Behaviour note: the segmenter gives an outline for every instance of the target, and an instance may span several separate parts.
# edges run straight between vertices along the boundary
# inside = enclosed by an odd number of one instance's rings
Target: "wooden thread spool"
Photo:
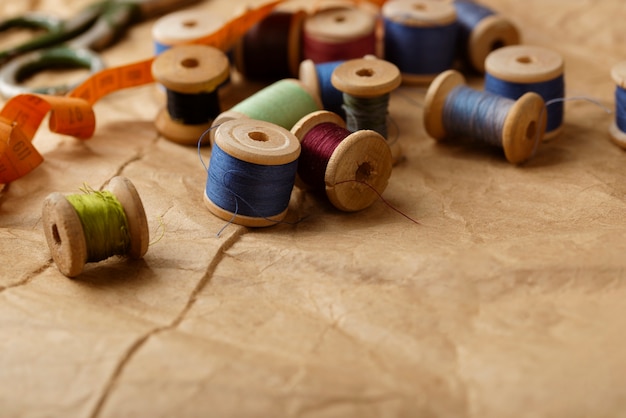
[[[215,131],[215,140],[209,165],[204,200],[209,211],[221,219],[245,226],[258,227],[273,225],[283,220],[287,212],[290,196],[295,180],[298,156],[300,155],[300,144],[291,132],[272,123],[250,119],[234,119],[219,125]]]
[[[212,121],[220,112],[218,88],[229,79],[229,63],[225,54],[217,48],[201,45],[182,45],[171,48],[160,55],[154,60],[152,67],[153,77],[165,87],[168,96],[167,107],[161,110],[156,119],[155,124],[159,132],[168,139],[184,145],[195,145],[203,132],[210,128]]]
[[[318,111],[305,116],[291,129],[302,145],[302,153],[299,161],[297,185],[302,188],[323,191],[329,200],[337,209],[350,212],[365,209],[378,199],[385,189],[392,170],[392,156],[388,145],[381,135],[372,130],[363,130],[352,133],[345,129],[345,124],[342,118],[334,113],[326,111]],[[324,124],[331,124],[345,131],[345,137],[334,147],[319,143],[319,146],[327,148],[322,155],[307,143],[307,135]],[[324,164],[323,173],[316,176],[316,172],[307,173],[315,165]]]
[[[565,90],[564,79],[564,61],[558,53],[549,49],[541,47],[524,45],[515,45],[497,49],[488,55],[485,61],[485,90],[489,92],[516,100],[527,92],[536,92],[549,104],[546,108],[547,116],[546,132],[543,139],[548,140],[557,136],[563,131],[564,107],[563,99]]]
[[[485,58],[493,51],[499,48],[520,44],[520,34],[518,29],[511,21],[488,8],[468,0],[456,0],[454,4],[457,12],[457,19],[459,26],[459,39],[460,49],[464,58],[473,69],[481,73],[485,72]]]
[[[304,21],[302,55],[303,59],[309,59],[316,63],[346,60],[362,57],[369,54],[376,55],[376,16],[365,10],[357,7],[341,7],[337,6],[320,10],[308,16]]]
[[[45,200],[43,204],[42,217],[44,232],[51,254],[60,272],[68,277],[74,277],[79,275],[87,262],[95,262],[100,261],[108,257],[94,259],[90,258],[93,237],[86,236],[86,227],[84,223],[90,221],[80,216],[98,216],[98,214],[79,214],[67,197],[60,193],[52,193]],[[117,176],[111,179],[109,186],[109,190],[123,208],[127,224],[122,226],[129,232],[129,244],[126,249],[118,254],[108,254],[108,256],[125,255],[138,260],[146,253],[149,242],[149,236],[147,220],[142,202],[133,184],[126,178]]]
[[[196,10],[181,10],[163,16],[156,21],[152,28],[152,37],[156,56],[172,47],[183,44],[187,44],[197,39],[203,38],[211,34],[224,25],[225,21],[221,18],[209,13],[201,13]]]
[[[280,80],[265,87],[238,103],[230,109],[223,112],[216,118],[211,126],[215,127],[229,120],[245,118],[254,119],[273,123],[288,130],[301,118],[307,114],[322,108],[322,104],[318,95],[310,90],[307,86],[297,79],[288,78]],[[214,140],[215,132],[211,130],[209,139]]]
[[[501,104],[500,108],[507,111],[501,124],[502,130],[497,133],[500,143],[491,145],[498,145],[503,148],[506,159],[511,163],[516,164],[524,162],[533,155],[545,131],[546,119],[545,105],[543,100],[538,94],[530,92],[515,101],[497,96],[487,92],[482,92],[485,100],[497,100]],[[455,122],[445,117],[449,104],[448,98],[458,88],[467,88],[464,77],[458,72],[454,70],[448,70],[436,78],[431,84],[426,94],[424,114],[424,125],[428,134],[436,140],[441,140],[455,135],[455,130],[451,125]],[[484,124],[493,122],[485,119],[491,115],[480,115],[476,114],[473,118],[476,123]],[[474,139],[484,140],[484,138],[475,137]]]
[[[616,117],[609,127],[610,138],[614,143],[622,148],[626,149],[626,67],[626,61],[622,61],[614,66],[611,71],[611,76],[616,86],[615,94],[616,110],[615,109]]]
[[[347,61],[340,65],[333,71],[331,79],[333,86],[343,92],[347,126],[348,130],[353,131],[368,129],[374,130],[387,139],[387,122],[389,94],[401,84],[402,80],[398,67],[387,61],[379,59],[361,58]],[[401,151],[398,142],[391,144],[394,161],[398,161]],[[378,110],[380,104],[381,110],[371,111],[369,103],[373,103]]]
[[[382,9],[384,21],[384,58],[398,66],[402,74],[402,80],[407,84],[425,84],[430,82],[440,73],[452,67],[455,58],[457,35],[456,11],[452,3],[433,0],[397,0],[385,3]]]
[[[234,49],[235,65],[238,70],[246,79],[264,81],[275,81],[285,78],[297,76],[301,53],[301,38],[303,23],[307,13],[299,10],[293,12],[289,11],[275,10],[249,30],[239,41]]]

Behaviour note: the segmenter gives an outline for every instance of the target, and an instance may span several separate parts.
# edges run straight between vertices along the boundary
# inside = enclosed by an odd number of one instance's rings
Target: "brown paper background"
[[[0,417],[155,417],[190,416],[397,417],[626,417],[626,179],[624,151],[611,143],[606,132],[614,116],[584,101],[567,102],[564,134],[541,147],[531,162],[519,167],[506,163],[501,151],[463,142],[436,143],[423,132],[421,115],[424,89],[402,86],[391,98],[390,113],[401,129],[399,140],[407,159],[395,167],[384,197],[393,206],[421,222],[415,226],[380,201],[360,213],[340,213],[323,200],[295,190],[288,219],[307,218],[299,224],[252,229],[230,224],[219,238],[215,236],[225,223],[208,212],[202,202],[205,175],[196,151],[165,140],[155,130],[152,122],[162,103],[153,85],[114,93],[96,104],[97,129],[94,138],[83,142],[51,133],[42,125],[34,141],[46,161],[28,176],[4,187],[0,199]],[[77,193],[83,182],[100,189],[116,174],[132,179],[146,208],[152,240],[163,234],[140,262],[115,258],[87,265],[82,275],[72,281],[60,274],[52,261],[42,232],[41,203],[50,192]],[[545,46],[560,52],[565,59],[567,96],[589,96],[614,109],[611,66],[626,58],[626,4],[621,0],[487,0],[483,1],[519,25],[525,43]],[[151,56],[151,20],[134,26],[119,43],[102,53],[111,67]],[[2,17],[32,9],[68,16],[88,1],[45,0],[1,3]],[[208,0],[193,7],[200,12],[230,15],[242,1]],[[235,83],[223,96],[225,107],[234,104],[261,85]],[[44,74],[36,82],[59,76]]]

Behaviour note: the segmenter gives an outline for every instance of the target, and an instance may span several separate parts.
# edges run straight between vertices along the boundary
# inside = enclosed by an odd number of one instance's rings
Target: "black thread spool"
[[[155,59],[152,66],[152,72],[154,79],[165,87],[167,96],[167,106],[160,111],[156,119],[155,124],[159,132],[168,139],[184,145],[195,145],[203,132],[210,128],[211,124],[220,111],[218,88],[229,80],[229,61],[225,54],[217,48],[203,45],[182,45],[173,47],[164,52]]]

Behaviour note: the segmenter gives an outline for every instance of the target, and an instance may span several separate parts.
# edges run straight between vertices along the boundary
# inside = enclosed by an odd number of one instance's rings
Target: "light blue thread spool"
[[[402,74],[403,82],[411,84],[420,84],[429,83],[440,73],[452,67],[455,59],[457,30],[456,13],[454,6],[450,3],[432,0],[399,0],[385,3],[382,10],[384,21],[384,58],[398,66]]]
[[[458,43],[457,47],[461,56],[475,70],[482,73],[485,67],[484,62],[489,53],[499,48],[519,44],[520,40],[520,33],[516,26],[509,20],[490,9],[473,1],[465,0],[456,0],[454,4],[457,13],[458,31]]]
[[[424,117],[424,126],[427,133],[436,140],[459,137],[467,137],[503,148],[506,159],[511,163],[516,164],[524,162],[534,155],[545,130],[546,118],[544,101],[538,94],[530,92],[515,100],[495,95],[488,92],[481,92],[467,87],[463,76],[455,70],[448,70],[437,77],[430,85],[425,98]]]
[[[626,61],[623,61],[614,66],[611,71],[612,78],[616,85],[615,94],[615,119],[612,123],[609,129],[610,137],[614,143],[622,148],[626,149],[626,65]]]
[[[548,105],[546,109],[548,119],[544,140],[550,140],[562,132],[564,116],[564,105],[562,100],[565,94],[564,69],[564,63],[562,57],[554,51],[540,47],[524,45],[516,45],[501,48],[490,53],[485,61],[485,90],[492,93],[515,100],[528,92],[534,92],[540,95]]]
[[[295,181],[300,145],[298,139],[289,131],[272,123],[250,119],[235,119],[223,123],[215,129],[215,139],[210,159],[204,196],[205,204],[213,214],[227,221],[242,225],[256,227],[273,225],[283,220],[286,215],[290,197]]]

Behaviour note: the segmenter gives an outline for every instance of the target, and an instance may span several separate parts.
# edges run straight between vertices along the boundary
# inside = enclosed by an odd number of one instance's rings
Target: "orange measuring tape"
[[[107,94],[123,89],[147,84],[154,81],[151,72],[151,67],[154,57],[140,62],[103,70],[90,77],[66,96],[54,96],[39,94],[20,94],[10,99],[0,111],[0,184],[5,184],[23,177],[41,164],[43,158],[33,145],[32,140],[44,117],[50,112],[49,128],[52,132],[84,139],[90,138],[95,130],[95,116],[92,105]],[[229,48],[253,26],[271,12],[282,0],[277,0],[251,10],[233,19],[211,35],[191,41],[191,43],[209,45],[225,51]]]

